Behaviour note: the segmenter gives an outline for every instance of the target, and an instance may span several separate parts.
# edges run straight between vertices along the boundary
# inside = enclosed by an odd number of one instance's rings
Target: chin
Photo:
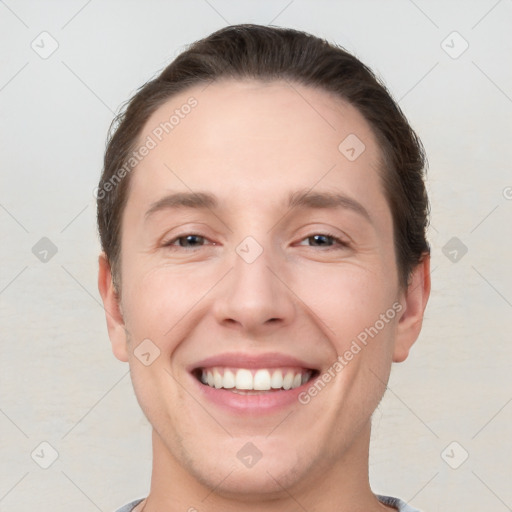
[[[205,480],[204,466],[200,469],[201,475],[197,475],[198,479],[203,481],[202,483],[215,490],[215,494],[230,499],[242,499],[246,501],[262,501],[263,497],[270,500],[276,499],[283,494],[283,488],[290,488],[299,477],[297,468],[283,463],[270,464],[265,467],[261,461],[251,468],[242,468],[238,467],[234,469],[228,465],[216,465],[213,472],[209,472],[209,476]],[[225,478],[220,484],[221,474],[225,474]]]
[[[242,439],[238,438],[229,440],[224,446],[217,444],[217,450],[208,450],[208,461],[201,457],[199,453],[189,454],[189,466],[196,479],[209,488],[214,489],[215,494],[231,499],[242,498],[246,500],[260,501],[265,494],[269,500],[282,496],[283,488],[289,488],[298,485],[303,475],[310,473],[311,463],[307,462],[308,455],[298,446],[285,446],[285,443],[259,437]]]

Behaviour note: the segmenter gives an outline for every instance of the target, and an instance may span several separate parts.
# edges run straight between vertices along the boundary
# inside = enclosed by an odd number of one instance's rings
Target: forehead
[[[146,123],[139,138],[139,146],[146,144],[151,148],[133,171],[130,195],[135,195],[139,201],[153,201],[166,190],[191,191],[208,188],[222,199],[226,197],[236,200],[232,192],[236,189],[241,204],[247,205],[246,198],[251,197],[251,205],[292,188],[333,187],[341,186],[344,192],[354,196],[382,195],[379,173],[381,154],[374,135],[369,125],[356,108],[326,91],[283,81],[223,80],[194,86],[173,97],[157,109]]]
[[[142,131],[141,142],[149,135],[158,143],[185,142],[200,145],[203,150],[224,147],[228,142],[254,141],[254,151],[260,150],[258,140],[267,146],[273,142],[284,150],[301,147],[304,154],[308,150],[338,157],[338,143],[351,133],[357,135],[366,145],[369,150],[366,155],[370,159],[377,148],[371,128],[358,110],[341,98],[327,91],[295,83],[280,81],[263,82],[256,80],[219,80],[212,83],[193,86],[168,100],[150,117]],[[236,153],[237,146],[230,149]],[[245,145],[244,152],[250,149]],[[305,148],[303,142],[308,142]]]

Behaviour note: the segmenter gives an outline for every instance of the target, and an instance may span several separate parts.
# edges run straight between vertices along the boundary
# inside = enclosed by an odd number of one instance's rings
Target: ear
[[[425,254],[422,262],[415,267],[410,278],[407,288],[403,294],[402,300],[400,301],[403,307],[397,326],[393,358],[393,362],[402,362],[407,358],[410,349],[420,334],[425,309],[430,293],[431,286],[430,275],[430,254]]]
[[[103,251],[99,257],[98,287],[103,303],[106,316],[107,327],[109,336],[112,346],[112,350],[114,354],[120,361],[127,362],[128,358],[127,342],[124,321],[120,303],[120,299],[114,287],[112,277],[111,268],[107,258]]]

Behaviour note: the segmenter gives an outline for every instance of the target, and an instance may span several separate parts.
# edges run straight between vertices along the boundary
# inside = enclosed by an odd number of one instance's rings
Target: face
[[[189,89],[159,108],[147,123],[139,140],[157,142],[132,173],[128,199],[122,222],[121,300],[116,314],[108,280],[110,275],[103,261],[100,291],[110,311],[107,324],[116,356],[129,361],[134,388],[141,407],[154,428],[155,456],[224,495],[277,493],[283,486],[314,485],[334,468],[367,450],[370,417],[382,396],[392,361],[402,361],[417,335],[424,301],[400,288],[394,250],[392,216],[383,191],[379,148],[372,130],[355,108],[323,91],[282,82],[226,81]],[[162,125],[193,96],[198,103],[158,140]]]

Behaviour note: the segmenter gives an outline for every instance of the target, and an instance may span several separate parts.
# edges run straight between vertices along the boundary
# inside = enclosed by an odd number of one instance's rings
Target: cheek
[[[323,274],[315,272],[315,276],[302,273],[301,290],[298,294],[319,318],[324,333],[333,350],[332,359],[329,374],[334,377],[340,407],[348,401],[355,400],[350,410],[372,411],[381,398],[388,378],[392,360],[396,323],[398,319],[396,295],[385,274],[370,271],[366,268],[348,265],[341,269],[335,270],[331,269]]]
[[[196,316],[203,306],[201,300],[216,281],[211,271],[203,271],[199,268],[193,269],[164,267],[160,266],[146,270],[142,264],[137,268],[127,269],[126,285],[123,289],[123,300],[125,307],[125,321],[135,343],[149,337],[162,351],[168,353],[172,351],[185,332],[189,316]]]
[[[297,294],[306,305],[319,317],[326,328],[326,335],[342,346],[348,340],[354,338],[366,328],[374,325],[392,306],[396,297],[395,288],[388,280],[383,272],[376,271],[372,268],[348,263],[344,266],[304,269],[297,278]],[[394,311],[391,311],[386,318],[386,328],[390,326],[394,317]]]

